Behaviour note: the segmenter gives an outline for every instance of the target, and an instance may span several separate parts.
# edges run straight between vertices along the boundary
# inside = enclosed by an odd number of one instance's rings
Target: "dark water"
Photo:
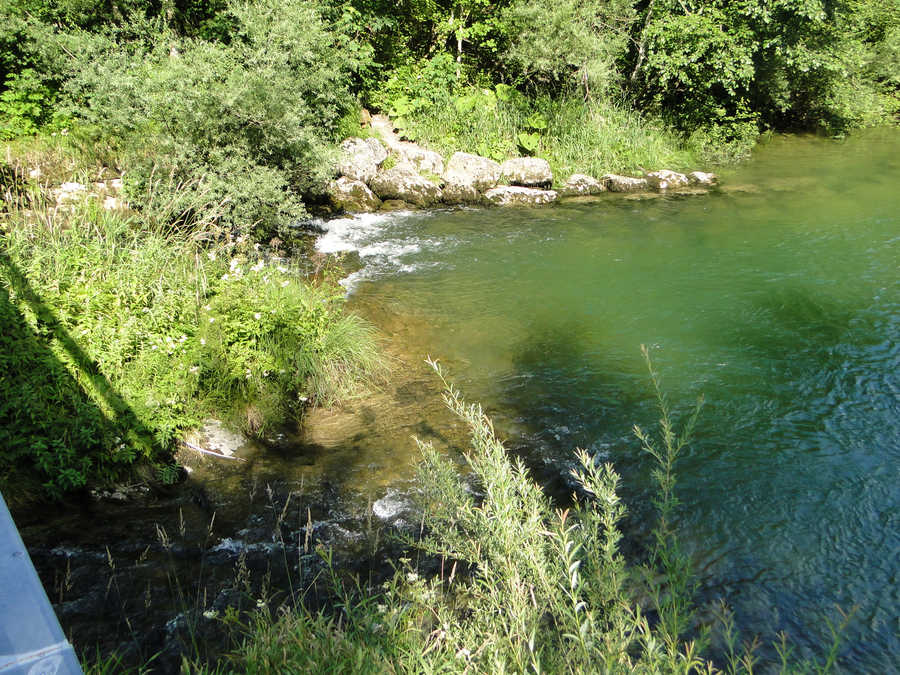
[[[465,210],[333,222],[320,248],[358,250],[365,267],[347,281],[354,307],[380,324],[415,357],[440,357],[468,398],[482,401],[514,448],[526,454],[546,481],[563,473],[575,446],[585,447],[615,463],[623,476],[637,538],[649,523],[650,465],[630,431],[634,423],[650,428],[658,419],[639,345],[648,345],[671,402],[685,412],[701,392],[707,400],[693,443],[678,468],[678,530],[698,573],[701,603],[725,597],[745,638],[759,635],[767,643],[784,629],[801,657],[821,657],[830,641],[828,622],[840,621],[840,611],[853,611],[839,662],[849,672],[896,672],[900,658],[900,148],[900,134],[886,130],[839,142],[799,138],[775,139],[758,149],[753,160],[723,176],[723,188],[709,195],[641,200],[614,198],[541,210]],[[389,431],[379,442],[398,448],[409,431],[405,427],[392,444]]]

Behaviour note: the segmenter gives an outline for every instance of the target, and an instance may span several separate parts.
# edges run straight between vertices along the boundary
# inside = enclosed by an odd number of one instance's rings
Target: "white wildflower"
[[[261,319],[261,313],[258,312],[254,314],[254,318],[257,320]]]
[[[281,283],[281,287],[285,287],[289,285],[290,282],[287,280],[285,280]]]

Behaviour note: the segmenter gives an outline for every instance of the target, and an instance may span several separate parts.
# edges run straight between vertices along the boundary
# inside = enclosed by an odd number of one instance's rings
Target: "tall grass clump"
[[[170,226],[155,226],[131,212],[104,210],[95,198],[81,199],[60,208],[50,204],[42,187],[26,180],[0,215],[0,287],[4,328],[2,336],[4,402],[1,422],[5,449],[0,474],[5,486],[15,473],[33,471],[55,496],[91,481],[110,480],[135,461],[166,462],[175,439],[209,415],[222,417],[255,436],[301,416],[307,406],[331,403],[350,395],[382,368],[373,328],[359,318],[343,312],[343,295],[332,282],[311,282],[289,261],[271,257],[244,235],[211,241]]]
[[[611,100],[584,100],[578,97],[528,99],[511,88],[499,85],[493,90],[466,90],[429,106],[413,109],[401,126],[403,133],[432,146],[448,155],[459,150],[487,156],[499,161],[525,154],[542,157],[550,163],[556,180],[561,183],[573,173],[585,173],[598,176],[608,173],[628,173],[663,167],[685,169],[697,166],[701,160],[702,146],[691,142],[659,120],[642,116],[622,103]]]

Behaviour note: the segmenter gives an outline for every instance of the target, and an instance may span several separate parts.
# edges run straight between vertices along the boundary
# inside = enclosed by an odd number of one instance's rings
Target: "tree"
[[[535,87],[557,91],[580,87],[585,97],[607,95],[620,78],[620,64],[630,42],[629,33],[636,17],[631,3],[625,0],[563,0],[549,4],[536,0],[518,0],[504,14],[510,47],[502,57],[515,73],[515,79]]]

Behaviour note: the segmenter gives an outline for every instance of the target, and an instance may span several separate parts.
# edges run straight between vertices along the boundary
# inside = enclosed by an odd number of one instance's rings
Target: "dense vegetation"
[[[740,2],[667,0],[567,0],[550,5],[534,0],[409,0],[399,3],[376,0],[289,0],[283,2],[164,0],[9,0],[0,9],[0,137],[66,129],[127,173],[132,204],[168,203],[170,220],[223,223],[268,233],[303,213],[303,200],[315,199],[330,171],[329,147],[357,128],[355,118],[359,104],[393,114],[408,137],[421,138],[443,149],[463,149],[499,158],[522,153],[545,155],[557,169],[595,171],[693,163],[742,155],[764,129],[819,130],[834,134],[896,118],[900,83],[900,5],[894,0],[744,0]]]
[[[52,195],[13,173],[0,210],[0,445],[0,487],[9,500],[43,495],[58,496],[83,486],[119,479],[136,462],[147,471],[143,477],[170,483],[179,475],[170,460],[176,439],[209,415],[219,416],[251,435],[262,435],[302,415],[305,406],[336,401],[354,392],[361,382],[381,372],[375,334],[369,325],[343,311],[343,289],[327,278],[311,279],[278,249],[264,249],[247,236],[182,229],[148,215],[104,209],[96,195],[57,206]],[[84,157],[72,158],[66,144],[41,148],[37,158],[34,143],[21,161],[33,161],[48,170],[67,159],[87,170]]]

